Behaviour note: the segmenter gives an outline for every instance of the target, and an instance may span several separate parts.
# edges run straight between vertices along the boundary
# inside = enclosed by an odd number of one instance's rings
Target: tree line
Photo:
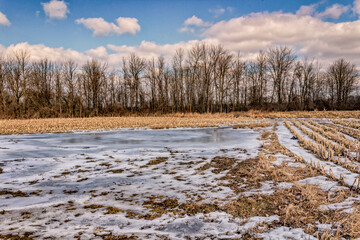
[[[356,88],[359,78],[355,65],[343,59],[336,60],[324,70],[317,61],[305,59],[299,60],[293,49],[286,46],[276,46],[259,52],[254,61],[243,61],[241,55],[232,53],[220,45],[198,44],[187,51],[179,48],[170,61],[161,56],[147,60],[133,53],[123,59],[117,69],[111,69],[104,63],[94,58],[79,66],[73,61],[53,62],[46,58],[38,61],[30,61],[31,57],[27,51],[19,50],[10,56],[0,57],[0,118],[54,117],[82,117],[106,115],[120,115],[128,113],[211,112],[227,112],[254,109],[271,110],[360,109],[360,97]]]

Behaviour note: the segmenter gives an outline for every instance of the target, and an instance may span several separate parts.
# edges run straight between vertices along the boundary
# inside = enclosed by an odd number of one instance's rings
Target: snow
[[[305,233],[303,229],[299,228],[291,228],[282,226],[282,227],[277,228],[272,230],[269,232],[260,234],[259,236],[263,238],[265,240],[278,240],[282,239],[286,240],[295,239],[299,239],[316,240],[317,238]]]
[[[338,182],[334,181],[329,181],[327,177],[323,176],[315,176],[317,177],[312,177],[300,180],[301,181],[297,181],[301,184],[308,184],[317,185],[323,190],[327,192],[330,191],[334,191],[344,189],[346,189],[346,187],[342,186],[340,186]]]
[[[319,208],[323,210],[342,210],[342,211],[347,213],[351,213],[354,209],[352,205],[356,202],[359,202],[360,200],[360,196],[356,196],[358,197],[350,197],[345,200],[345,201],[338,203],[331,204],[325,205],[321,205]]]
[[[182,129],[151,130],[147,129],[51,134],[17,135],[0,136],[0,161],[3,172],[0,176],[0,189],[25,192],[29,197],[13,197],[9,195],[0,195],[0,211],[5,211],[0,217],[0,233],[23,232],[36,232],[38,238],[42,238],[54,236],[65,239],[72,238],[81,231],[83,239],[95,238],[93,233],[103,234],[111,232],[115,234],[135,234],[141,238],[158,239],[158,235],[181,239],[188,235],[201,236],[242,237],[238,220],[225,213],[198,214],[194,216],[171,216],[167,214],[152,220],[130,218],[126,216],[128,210],[141,215],[151,212],[141,204],[152,197],[175,198],[180,202],[196,201],[200,204],[212,202],[224,203],[237,197],[229,187],[223,185],[229,182],[221,179],[227,172],[213,173],[212,168],[202,171],[198,169],[216,156],[233,157],[239,161],[257,156],[261,144],[259,132],[248,129],[214,128]],[[116,207],[124,211],[116,214],[104,214],[107,206]],[[154,165],[148,165],[149,161],[159,157],[168,158],[165,162]],[[104,205],[99,209],[84,209],[91,204]],[[31,213],[29,219],[23,219],[23,211]]]

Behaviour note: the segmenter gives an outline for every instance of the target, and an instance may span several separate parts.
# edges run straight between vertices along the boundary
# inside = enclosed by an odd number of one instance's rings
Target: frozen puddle
[[[239,237],[238,223],[229,215],[224,213],[199,214],[192,216],[178,216],[174,213],[165,213],[157,217],[151,218],[155,210],[148,205],[167,199],[176,199],[179,204],[186,202],[195,202],[203,204],[216,202],[221,204],[236,197],[230,188],[219,184],[225,172],[213,173],[211,168],[200,171],[201,167],[217,156],[233,158],[239,161],[256,156],[261,143],[258,139],[261,133],[248,129],[214,128],[196,129],[136,130],[124,130],[101,132],[0,136],[0,166],[3,170],[0,179],[0,233],[14,233],[35,232],[40,238],[53,236],[67,238],[81,235],[84,239],[98,237],[105,233],[120,234],[134,234],[141,237],[150,238],[158,236],[168,236],[172,238],[181,238],[186,235],[205,236],[210,233],[214,236]],[[135,216],[151,216],[143,219]]]

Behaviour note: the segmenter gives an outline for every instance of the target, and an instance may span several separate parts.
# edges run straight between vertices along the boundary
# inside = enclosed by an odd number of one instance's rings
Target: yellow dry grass
[[[289,111],[287,112],[267,112],[263,114],[263,117],[270,118],[360,118],[360,111]]]
[[[103,117],[81,118],[59,118],[37,119],[8,120],[6,119],[0,120],[0,134],[13,134],[59,132],[65,132],[89,130],[97,130],[102,129],[106,130],[122,128],[140,128],[147,127],[155,129],[167,128],[190,127],[215,127],[221,125],[226,125],[243,124],[241,126],[245,126],[250,123],[268,125],[267,121],[264,121],[264,118],[350,118],[360,118],[360,111],[301,111],[277,112],[247,111],[249,112],[220,113],[210,114],[186,113],[188,114],[179,113],[158,115],[138,116],[134,115],[121,117]]]
[[[191,127],[214,127],[222,125],[230,125],[238,123],[254,122],[251,118],[243,117],[234,117],[234,115],[214,114],[205,114],[203,115],[195,115],[173,116],[163,115],[165,116],[137,117],[130,116],[124,117],[105,117],[83,118],[65,118],[43,119],[10,120],[0,120],[0,134],[13,134],[57,132],[65,132],[89,130],[97,130],[102,129],[106,130],[122,128],[142,128],[147,127],[155,129],[168,128]]]

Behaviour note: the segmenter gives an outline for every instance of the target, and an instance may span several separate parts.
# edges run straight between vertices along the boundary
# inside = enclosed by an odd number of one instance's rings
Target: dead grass
[[[263,154],[260,153],[256,158],[248,159],[240,162],[230,169],[226,176],[223,178],[231,182],[227,186],[237,193],[245,191],[249,189],[256,188],[260,188],[262,182],[268,181],[281,182],[291,182],[298,181],[305,178],[317,176],[319,172],[309,167],[290,167],[284,163],[280,165],[275,165],[271,164],[272,160]],[[244,186],[240,188],[239,185]]]
[[[125,211],[116,207],[112,207],[110,206],[105,209],[108,211],[103,214],[113,214],[122,213]]]
[[[181,203],[176,199],[170,198],[166,198],[163,196],[152,196],[148,200],[144,201],[143,206],[151,211],[144,215],[137,215],[137,218],[143,218],[146,220],[151,220],[160,217],[164,214],[175,214],[184,216],[185,215],[193,216],[199,213],[203,213],[204,214],[220,210],[220,207],[216,204],[209,203],[187,202]]]
[[[319,206],[341,202],[353,194],[348,190],[340,190],[330,193],[320,189],[317,185],[305,184],[295,184],[291,188],[285,189],[279,189],[274,193],[270,195],[264,194],[260,194],[249,196],[240,195],[237,199],[227,202],[221,205],[213,203],[188,202],[180,203],[177,199],[167,198],[164,196],[153,196],[144,202],[143,206],[149,210],[149,213],[143,215],[132,212],[128,213],[128,217],[140,219],[151,220],[160,217],[164,214],[174,214],[182,216],[186,215],[191,216],[201,213],[205,214],[216,211],[222,211],[230,214],[234,217],[242,219],[257,216],[266,216],[279,215],[279,222],[274,224],[296,228],[303,228],[308,234],[315,235],[323,239],[336,239],[340,237],[350,236],[352,238],[360,237],[360,224],[358,220],[360,216],[360,212],[356,212],[349,214],[333,210],[321,210]],[[315,226],[319,223],[324,224],[329,224],[338,223],[338,229],[335,233],[323,232]],[[331,238],[323,238],[328,235]]]
[[[19,190],[17,191],[8,190],[4,189],[6,190],[1,190],[0,193],[0,195],[11,195],[13,197],[26,197],[30,196],[26,193]]]
[[[102,129],[106,130],[122,128],[137,128],[148,127],[154,129],[186,127],[214,127],[222,125],[229,125],[240,124],[239,127],[242,127],[241,123],[247,124],[252,123],[256,120],[261,122],[265,118],[355,118],[360,118],[360,111],[316,111],[308,112],[304,111],[276,112],[249,111],[247,112],[221,113],[211,114],[186,114],[180,113],[159,115],[141,116],[109,117],[77,118],[61,118],[39,119],[11,120],[0,120],[0,134],[24,134],[43,133],[54,132],[52,133],[90,130],[97,130]]]
[[[105,117],[83,118],[68,118],[46,119],[11,120],[0,120],[0,134],[17,134],[30,133],[65,132],[89,130],[97,130],[102,129],[106,130],[122,128],[139,128],[148,127],[153,129],[187,127],[215,127],[221,125],[230,125],[243,122],[250,122],[254,120],[246,117],[234,117],[234,115],[216,114],[206,114],[202,115],[191,115],[171,116],[167,115],[156,117]]]
[[[0,234],[0,239],[5,240],[32,240],[35,238],[31,237],[31,234],[33,233],[25,233],[24,235],[8,234]]]
[[[309,166],[303,167],[293,167],[289,166],[284,162],[279,165],[272,164],[272,161],[276,160],[275,154],[282,154],[290,158],[295,157],[291,152],[279,143],[277,136],[274,131],[268,131],[264,131],[262,134],[262,140],[264,140],[264,144],[262,146],[262,150],[257,157],[238,161],[237,162],[233,161],[232,164],[227,164],[221,169],[229,170],[224,178],[230,182],[227,186],[237,193],[245,191],[248,189],[261,187],[261,183],[266,181],[283,182],[291,182],[298,181],[305,178],[317,176],[318,172]],[[208,166],[217,167],[212,162]],[[273,125],[273,130],[276,128],[276,124]],[[239,185],[245,186],[240,189]],[[216,167],[213,171],[218,169]],[[206,167],[207,165],[202,166]]]
[[[345,157],[345,161],[341,161],[339,158],[335,158],[333,154],[337,154],[338,156],[342,155],[341,149],[345,149],[344,146],[336,145],[332,142],[315,132],[310,131],[305,128],[298,122],[292,121],[293,124],[304,133],[314,140],[315,142],[304,139],[303,136],[293,129],[288,121],[284,121],[285,126],[289,129],[292,134],[298,139],[299,145],[315,155],[319,158],[325,161],[330,161],[335,163],[355,173],[359,173],[360,171],[358,166],[353,164],[355,163],[354,159]],[[323,165],[316,166],[314,164],[313,168],[318,170],[321,174],[327,176],[332,179],[346,186],[343,177],[340,176],[339,178],[335,177],[331,172],[327,174],[324,169]],[[359,192],[359,178],[353,184],[353,186],[347,186]]]
[[[159,164],[163,162],[165,162],[169,159],[166,157],[157,157],[156,159],[152,160],[149,161],[148,165],[155,165]]]
[[[236,159],[235,158],[231,158],[218,156],[216,157],[215,157],[209,162],[211,163],[207,163],[199,168],[198,169],[199,171],[203,171],[209,169],[209,168],[213,168],[212,171],[213,173],[217,174],[223,171],[231,169],[234,164],[236,161]]]
[[[334,123],[339,124],[343,126],[350,127],[356,129],[360,129],[360,122],[358,120],[352,119],[350,120],[333,120]],[[359,119],[359,117],[354,117],[356,116],[352,117],[355,118]]]
[[[346,127],[339,125],[338,125],[331,123],[322,123],[325,125],[329,128],[333,129],[335,131],[341,132],[354,138],[359,141],[360,141],[360,131],[359,131],[355,129]]]
[[[111,170],[107,170],[106,172],[110,172],[116,174],[117,173],[121,173],[125,170],[121,169],[109,169]]]
[[[139,238],[135,236],[119,235],[107,234],[109,235],[102,236],[101,235],[102,239],[107,240],[135,240],[139,239]]]
[[[268,127],[272,125],[272,123],[268,121],[259,121],[261,122],[247,123],[233,125],[233,129],[246,128],[254,129],[255,128],[261,128]]]
[[[360,224],[357,220],[360,214],[357,210],[355,213],[347,214],[332,210],[320,210],[318,206],[342,201],[342,199],[329,197],[328,193],[322,190],[317,186],[309,184],[296,184],[288,189],[282,189],[278,190],[272,195],[259,194],[248,197],[242,196],[235,200],[231,201],[223,206],[223,210],[235,217],[243,218],[247,218],[255,216],[265,216],[278,215],[280,218],[280,225],[287,226],[294,228],[303,228],[309,234],[321,236],[325,233],[319,231],[316,227],[316,223],[319,222],[322,224],[330,224],[338,222],[340,226],[336,233],[330,235],[331,237],[348,236],[352,238],[360,236]]]
[[[287,112],[270,112],[262,113],[262,116],[268,118],[360,118],[360,111],[289,111]]]

